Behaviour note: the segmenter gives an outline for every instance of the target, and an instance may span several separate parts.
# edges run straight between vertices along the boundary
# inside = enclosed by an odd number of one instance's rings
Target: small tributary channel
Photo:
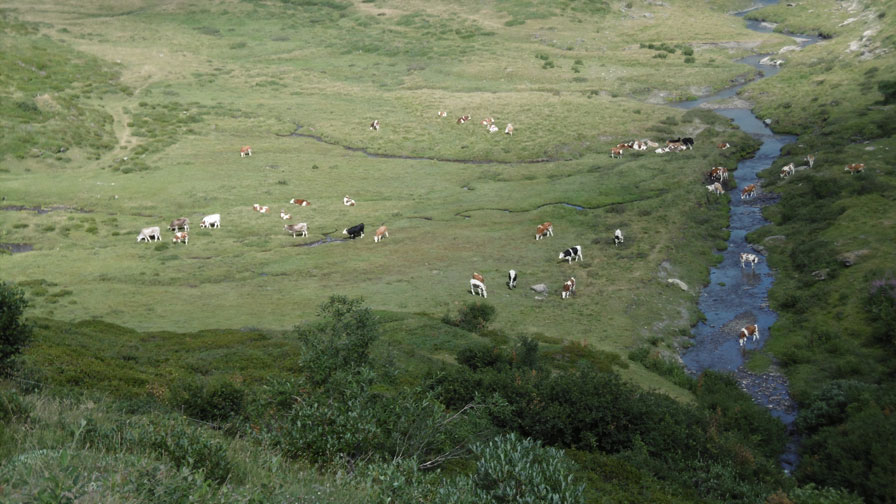
[[[761,207],[774,201],[759,192],[757,197],[741,200],[739,189],[757,181],[757,173],[769,167],[779,156],[783,146],[796,140],[796,136],[775,134],[749,110],[712,107],[712,103],[734,97],[745,83],[696,100],[676,104],[677,108],[688,109],[703,106],[733,120],[742,130],[761,141],[761,146],[752,158],[740,161],[733,173],[739,187],[730,191],[731,199],[728,248],[722,253],[723,261],[710,270],[710,283],[702,290],[698,304],[707,319],[693,328],[694,345],[683,353],[682,358],[688,371],[697,374],[708,369],[731,372],[745,391],[791,429],[796,416],[796,406],[790,397],[786,377],[775,369],[757,375],[745,369],[746,351],[761,348],[769,336],[769,328],[778,318],[768,305],[768,292],[774,281],[774,272],[768,269],[764,256],[754,269],[741,267],[739,256],[742,252],[757,253],[745,240],[746,234],[768,223],[761,215]],[[749,324],[757,324],[760,332],[759,342],[748,341],[745,348],[740,347],[737,337],[740,328]],[[759,64],[764,55],[755,55],[739,60],[763,71],[759,79],[777,75],[778,67]],[[792,435],[790,444],[781,461],[782,467],[790,472],[797,463],[796,440]],[[772,27],[748,20],[748,27],[757,31],[770,31]],[[817,38],[800,36],[795,38],[801,47],[816,42]],[[763,1],[764,6],[778,1]]]

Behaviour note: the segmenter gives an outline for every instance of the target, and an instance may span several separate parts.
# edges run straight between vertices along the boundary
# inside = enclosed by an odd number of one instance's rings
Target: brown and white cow
[[[291,214],[286,213],[283,209],[281,209],[280,214],[280,218],[284,220],[288,220],[291,219]]]
[[[370,129],[373,130],[378,131],[380,127],[380,123],[378,120],[374,120],[370,125]]]
[[[759,262],[759,258],[755,254],[747,253],[740,253],[740,260],[742,268],[746,268],[745,267],[746,262],[751,264],[751,271],[755,266]]]
[[[781,178],[785,178],[795,173],[795,164],[792,162],[781,168],[780,175]]]
[[[613,147],[615,148],[611,148],[610,153],[611,158],[619,158],[623,157],[624,149],[617,147]]]
[[[546,222],[537,226],[536,231],[536,240],[538,240],[545,236],[553,236],[553,228],[551,222]]]
[[[504,133],[512,136],[513,134],[514,128],[512,124],[510,123],[508,123],[505,129]]]
[[[263,206],[259,204],[253,204],[253,210],[258,212],[261,213],[268,213],[269,211],[270,210],[268,206]]]
[[[474,278],[471,278],[470,281],[471,294],[476,295],[478,294],[484,298],[487,298],[487,294],[486,289],[484,283]]]
[[[374,239],[375,243],[380,241],[385,238],[389,237],[387,226],[383,225],[378,228],[375,233]]]
[[[744,199],[755,196],[755,193],[758,187],[754,184],[750,184],[741,190],[741,199]]]
[[[808,162],[810,170],[814,165],[815,159],[816,159],[814,154],[808,154],[804,159]]]
[[[445,111],[438,111],[437,115],[441,118],[447,117],[447,112]]]
[[[290,200],[290,204],[295,204],[301,206],[309,206],[312,204],[308,201],[303,199],[294,198]]]
[[[182,232],[175,232],[173,238],[172,242],[177,243],[181,242],[188,246],[188,232],[184,231]]]
[[[708,190],[709,192],[714,193],[717,195],[722,195],[724,192],[724,190],[720,183],[716,182],[711,185],[705,186]]]
[[[564,283],[561,293],[561,297],[564,299],[568,298],[570,294],[575,294],[575,289],[576,283],[574,277],[572,277]]]
[[[307,237],[308,231],[307,223],[296,223],[294,224],[288,224],[284,226],[285,231],[292,234],[292,237],[296,237],[296,234],[300,234],[304,237]]]
[[[493,125],[494,121],[494,119],[490,117],[486,117],[480,121],[480,124],[487,127]]]
[[[189,231],[189,219],[185,217],[172,220],[168,228],[169,230],[173,231],[177,231],[182,228],[185,231]]]
[[[865,165],[862,163],[852,163],[854,164],[850,164],[845,167],[845,171],[847,171],[851,174],[860,173],[864,171]]]
[[[719,149],[724,150],[728,149],[730,146],[731,145],[727,142],[722,142],[723,143],[719,143],[717,146]]]
[[[714,167],[710,170],[709,175],[710,180],[713,180],[717,182],[722,182],[728,180],[729,174],[727,168],[719,166],[720,167]]]
[[[344,197],[343,204],[346,206],[355,206],[356,202],[351,198],[347,195],[345,196]]]
[[[242,157],[251,156],[252,154],[252,150],[250,146],[243,146],[240,150],[240,156]]]
[[[753,341],[757,341],[759,338],[759,330],[758,325],[752,324],[754,325],[747,325],[741,329],[738,335],[738,339],[741,347],[745,346],[746,341],[748,337],[752,336]]]
[[[472,277],[474,279],[480,282],[484,283],[484,279],[482,275],[476,272],[473,272]]]
[[[456,120],[457,124],[463,124],[470,120],[471,118],[471,116],[467,115],[463,115]]]

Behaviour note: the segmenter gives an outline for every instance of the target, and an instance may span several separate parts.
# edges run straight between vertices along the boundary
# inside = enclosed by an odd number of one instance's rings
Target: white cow
[[[755,266],[759,262],[759,258],[755,254],[745,253],[740,253],[740,260],[742,268],[746,268],[745,267],[746,262],[751,264],[751,271]]]
[[[220,214],[210,214],[212,215],[205,216],[200,223],[200,228],[220,228]]]
[[[144,241],[148,242],[153,241],[160,241],[161,239],[160,227],[155,226],[153,227],[148,227],[142,229],[137,238],[137,243]]]
[[[471,278],[470,281],[471,294],[476,295],[478,290],[478,295],[482,296],[483,298],[487,298],[487,294],[486,289],[484,283],[474,278]]]
[[[307,223],[297,223],[295,224],[288,224],[284,226],[285,231],[292,234],[293,237],[300,233],[303,237],[307,237],[308,232]]]

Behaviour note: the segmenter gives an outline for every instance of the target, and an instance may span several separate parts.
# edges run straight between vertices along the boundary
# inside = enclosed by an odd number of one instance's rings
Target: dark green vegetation
[[[31,335],[32,328],[25,319],[25,313],[28,303],[22,291],[0,280],[0,374],[7,374],[14,360],[29,342]]]
[[[792,393],[802,406],[797,425],[804,437],[801,448],[802,461],[795,476],[801,481],[843,488],[858,494],[868,502],[892,502],[896,497],[896,454],[892,445],[880,441],[892,439],[896,428],[896,385],[892,382],[896,369],[896,290],[894,286],[896,191],[896,125],[892,100],[892,83],[896,75],[893,50],[896,34],[893,3],[869,1],[834,16],[839,4],[825,1],[788,8],[780,6],[757,11],[750,16],[779,22],[778,30],[817,32],[832,38],[800,52],[785,54],[785,67],[777,77],[748,88],[746,95],[756,100],[761,117],[771,117],[782,130],[800,134],[799,140],[785,149],[784,156],[765,174],[764,187],[781,194],[781,201],[764,212],[772,224],[750,235],[750,240],[769,249],[768,263],[780,271],[769,297],[772,306],[780,315],[765,349],[784,366],[791,381]],[[817,156],[813,167],[782,180],[777,173],[784,164],[805,165],[808,153]],[[850,176],[844,166],[864,162],[864,172]]]
[[[824,177],[802,172],[780,185],[786,199],[769,217],[788,234],[770,259],[794,263],[771,301],[803,309],[796,320],[785,314],[768,348],[788,367],[805,410],[806,462],[792,479],[775,466],[784,441],[782,427],[741,393],[730,378],[710,373],[694,381],[668,360],[696,321],[695,296],[726,237],[727,197],[708,197],[701,180],[710,166],[733,166],[757,144],[712,112],[670,110],[661,103],[718,89],[755,74],[733,59],[790,43],[786,36],[750,33],[724,13],[745,3],[715,0],[706,10],[687,2],[487,2],[225,0],[207,3],[48,1],[7,3],[2,15],[0,182],[0,243],[34,245],[34,252],[0,255],[3,277],[25,292],[35,336],[0,394],[0,501],[228,502],[499,502],[511,500],[574,502],[844,502],[892,500],[892,457],[880,439],[892,438],[890,371],[893,318],[892,277],[886,267],[890,180],[888,152],[894,64],[874,43],[893,46],[886,10],[872,1],[858,21],[791,8],[832,35],[836,50],[819,46],[789,57],[779,78],[752,86],[746,93],[782,128],[809,133],[786,154],[818,153]],[[623,160],[609,160],[607,149],[622,140],[695,136],[696,149],[673,156],[627,153]],[[133,243],[138,230],[185,215],[194,222],[189,246]],[[308,198],[314,206],[289,210],[312,228],[308,239],[285,236],[281,220],[251,212],[251,203],[270,204],[274,214],[293,197]],[[306,246],[361,221],[389,225],[391,238]],[[853,249],[844,236],[872,243],[850,269],[829,258]],[[488,301],[468,302],[470,272],[483,272],[489,287]],[[487,134],[477,123],[485,115],[516,126],[515,135]],[[583,244],[586,261],[570,265],[556,262],[558,250]],[[859,153],[870,169],[845,181],[842,167]],[[198,230],[196,223],[210,212],[223,214],[222,230]],[[534,225],[552,220],[557,237],[534,242]],[[578,294],[561,302],[555,288],[574,274]],[[515,292],[500,285],[511,266],[522,276]],[[536,300],[527,285],[547,283],[548,297]],[[625,229],[626,245],[611,247],[612,229]],[[826,269],[823,288],[815,290],[815,268]],[[256,155],[241,160],[236,151],[248,143]],[[838,304],[837,309],[815,310],[815,299]],[[353,209],[340,205],[343,193],[359,201]],[[456,125],[453,117],[469,113],[474,124]],[[687,292],[665,282],[672,277],[687,283]],[[861,34],[880,25],[866,46]],[[723,152],[713,146],[721,140],[735,147]],[[862,51],[844,51],[856,39]]]

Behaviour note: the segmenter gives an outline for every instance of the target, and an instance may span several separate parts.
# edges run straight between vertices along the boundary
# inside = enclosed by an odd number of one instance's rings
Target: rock
[[[862,250],[851,251],[840,254],[837,258],[843,265],[848,267],[854,265],[861,257],[871,253],[871,251],[867,249],[860,249]]]
[[[864,148],[866,149],[864,150],[869,151],[873,151],[877,148],[874,146],[868,146]]]
[[[826,276],[828,272],[828,269],[821,269],[823,270],[818,270],[811,273],[812,276],[817,280],[822,281],[826,279],[827,278]]]
[[[786,236],[782,235],[772,235],[774,236],[765,237],[767,238],[763,239],[763,243],[766,243],[774,241],[782,241],[786,240]]]
[[[763,246],[754,244],[750,246],[752,249],[763,256],[767,256],[768,254],[767,250]]]
[[[764,120],[763,119],[763,123],[768,126],[772,124],[772,119],[768,118]]]
[[[682,290],[687,291],[689,287],[685,283],[678,279],[668,279],[667,282],[676,285],[682,289]]]
[[[532,290],[538,293],[547,293],[548,291],[548,287],[544,284],[537,284],[530,287]]]

